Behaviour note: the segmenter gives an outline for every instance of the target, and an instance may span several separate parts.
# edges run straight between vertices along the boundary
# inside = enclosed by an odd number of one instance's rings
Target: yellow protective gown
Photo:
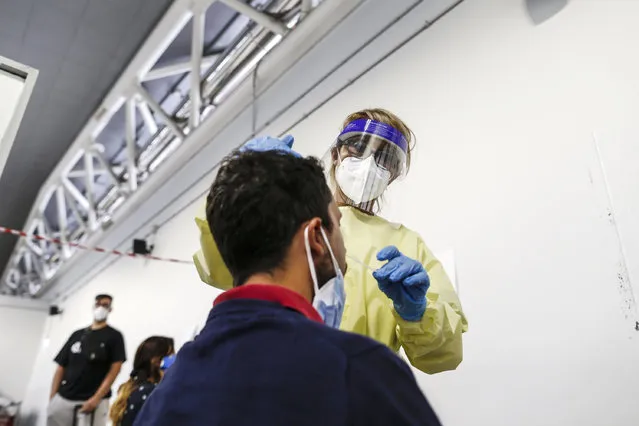
[[[384,264],[376,259],[377,251],[389,245],[394,245],[405,255],[421,262],[428,272],[431,284],[427,294],[427,308],[421,322],[409,322],[402,319],[395,311],[391,300],[380,290],[370,271],[362,265],[348,259],[348,270],[345,276],[346,302],[341,324],[341,330],[354,332],[370,337],[387,346],[397,353],[402,346],[412,365],[426,373],[432,374],[456,368],[463,358],[462,335],[468,326],[457,295],[441,264],[432,254],[418,234],[401,225],[393,224],[380,217],[367,215],[352,207],[339,207],[342,213],[341,228],[344,238],[347,254],[376,269]],[[201,278],[204,282],[221,289],[232,288],[232,279],[220,256],[206,221],[204,211],[195,219],[201,233],[201,250],[193,256]]]

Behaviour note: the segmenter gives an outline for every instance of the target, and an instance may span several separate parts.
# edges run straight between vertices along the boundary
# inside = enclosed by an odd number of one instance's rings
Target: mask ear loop
[[[341,275],[342,273],[341,269],[338,264],[335,256],[334,255],[333,251],[329,242],[326,234],[323,227],[322,226],[321,231],[322,235],[332,260],[336,274]]]
[[[338,147],[336,147],[336,151],[338,162],[335,166],[336,167],[340,167],[338,166],[342,163],[343,159],[340,152],[340,148]]]
[[[309,239],[309,226],[307,226],[304,231],[305,243],[306,253],[310,271],[314,286],[314,295],[318,294],[319,290],[317,276],[314,263],[311,254]]]

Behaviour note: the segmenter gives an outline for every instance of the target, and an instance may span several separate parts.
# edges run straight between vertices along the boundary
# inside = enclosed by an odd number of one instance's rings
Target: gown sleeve
[[[201,249],[196,252],[193,256],[194,262],[201,280],[205,283],[221,290],[227,290],[233,288],[233,281],[230,273],[223,260],[210,230],[206,217],[204,207],[202,207],[195,219],[195,221],[200,233],[200,243]]]
[[[468,324],[457,295],[443,267],[427,247],[421,238],[418,238],[418,259],[426,269],[430,278],[430,286],[426,295],[427,301],[427,308],[421,321],[413,322],[403,320],[393,308],[393,314],[397,322],[397,337],[409,360],[414,367],[428,374],[433,374],[444,371],[453,370],[461,363],[463,356],[462,334],[468,330]]]

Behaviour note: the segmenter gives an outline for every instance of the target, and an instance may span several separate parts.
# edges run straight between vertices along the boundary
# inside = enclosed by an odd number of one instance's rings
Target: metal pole
[[[70,252],[67,243],[68,226],[67,213],[65,194],[63,185],[59,185],[56,191],[56,198],[58,221],[59,230],[60,236],[59,238],[62,243],[62,248],[61,252],[64,259],[68,259],[70,256]]]
[[[91,154],[94,158],[96,158],[105,171],[105,172],[110,178],[118,189],[118,190],[122,190],[121,183],[119,179],[116,175],[116,173],[120,173],[116,169],[114,172],[114,168],[108,164],[107,160],[103,157],[101,152],[96,143],[90,148]]]
[[[87,174],[85,170],[74,170],[69,172],[65,175],[69,178],[86,178],[86,174]],[[94,175],[98,175],[107,174],[106,170],[102,169],[95,169],[94,171]]]
[[[257,10],[246,3],[239,0],[218,0],[240,13],[245,15],[258,24],[271,31],[277,34],[282,35],[286,34],[288,30],[285,24],[271,16]]]
[[[150,95],[142,86],[138,84],[136,88],[137,93],[141,96],[144,101],[162,120],[166,125],[168,127],[172,130],[176,137],[183,139],[186,138],[184,134],[174,121],[168,115],[162,108]]]
[[[70,198],[70,196],[68,192],[64,186],[63,187],[65,191],[65,195],[67,204],[71,208],[72,212],[76,218],[77,221],[80,229],[84,231],[86,231],[86,224],[75,203]]]
[[[33,251],[36,255],[41,256],[45,253],[43,251],[39,246],[35,244],[34,240],[31,238],[26,238],[23,240],[25,245]],[[36,218],[32,223],[31,227],[29,229],[26,233],[30,236],[34,234],[37,228],[39,222]],[[14,265],[19,263],[19,258],[16,258],[13,262]]]
[[[191,107],[190,122],[189,122],[191,130],[195,129],[200,123],[200,115],[202,103],[201,88],[201,64],[204,46],[204,36],[205,14],[201,8],[197,7],[193,11],[192,37],[191,48],[190,91],[190,105]]]
[[[137,106],[143,120],[150,134],[154,134],[158,132],[158,127],[156,122],[148,106],[145,102],[141,100],[137,100]]]
[[[15,268],[11,268],[7,267],[7,277],[5,281],[4,282],[8,287],[14,290],[17,290],[19,285],[20,275],[20,274]]]
[[[129,98],[126,103],[126,138],[127,156],[128,176],[129,188],[131,192],[137,191],[137,163],[136,159],[137,155],[136,136],[136,108],[134,98]]]
[[[149,71],[141,80],[145,82],[148,81],[164,78],[187,73],[191,70],[191,61],[179,63],[156,68]],[[219,48],[220,52],[201,57],[201,71],[204,71],[212,66],[218,58],[220,53],[221,53],[225,50]]]
[[[88,214],[88,220],[90,229],[97,229],[97,218],[95,202],[95,181],[93,169],[93,159],[89,152],[84,152],[84,168],[86,173],[85,182],[87,205],[85,208]]]
[[[62,177],[62,183],[72,197],[79,203],[81,207],[89,212],[91,209],[89,201],[82,194],[66,177]]]
[[[49,231],[50,227],[48,225],[47,227],[47,222],[46,217],[42,214],[39,221],[39,225],[37,227],[38,233],[40,236],[47,237],[50,235]],[[37,242],[42,250],[45,252],[47,248],[47,242],[43,240],[38,240]]]

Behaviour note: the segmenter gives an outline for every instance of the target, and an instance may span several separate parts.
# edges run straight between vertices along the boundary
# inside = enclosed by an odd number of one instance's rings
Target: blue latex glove
[[[373,273],[374,278],[378,281],[378,285],[381,291],[393,301],[396,312],[406,321],[420,321],[426,309],[426,293],[430,285],[429,276],[421,263],[405,256],[394,246],[389,246],[379,251],[376,259],[389,262]]]
[[[173,354],[164,357],[161,362],[160,369],[164,371],[165,370],[172,366],[175,361],[177,355]]]
[[[301,155],[293,150],[292,149],[294,139],[292,135],[287,135],[280,139],[268,136],[263,136],[255,138],[247,142],[240,148],[240,152],[249,151],[257,151],[261,152],[277,150],[291,154],[297,157],[301,157]]]

